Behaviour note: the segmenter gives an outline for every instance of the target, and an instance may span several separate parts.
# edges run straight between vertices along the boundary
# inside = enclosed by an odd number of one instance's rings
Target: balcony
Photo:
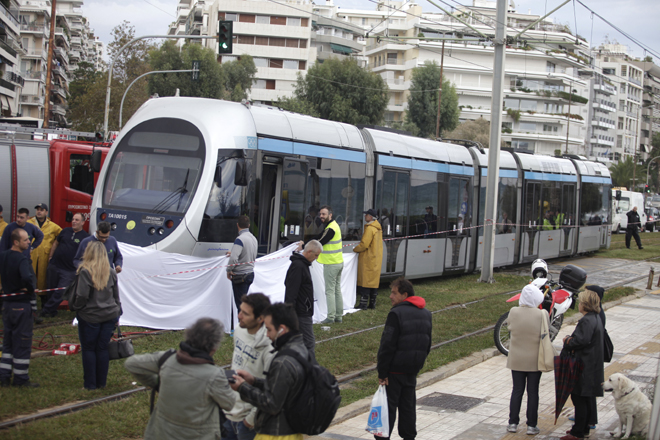
[[[46,50],[40,49],[42,50],[34,50],[26,51],[26,52],[23,56],[23,58],[42,58],[44,61],[47,60],[47,54]]]
[[[70,62],[72,62],[80,60],[80,55],[81,55],[79,51],[72,51],[70,52],[69,53],[69,58]]]
[[[74,45],[78,45],[80,46],[82,45],[82,41],[81,37],[72,37],[70,41],[72,46]]]
[[[23,77],[16,73],[8,71],[4,73],[3,78],[4,79],[22,87],[24,86],[24,81]]]
[[[44,24],[34,23],[29,24],[21,24],[20,26],[21,34],[26,33],[33,33],[45,35],[49,35],[49,27]]]
[[[612,102],[597,98],[593,100],[593,108],[599,108],[607,111],[614,112],[618,109],[616,109],[616,104]]]
[[[605,93],[611,95],[613,95],[617,93],[617,91],[615,87],[607,84],[595,84],[594,86],[594,90],[597,90]]]
[[[616,129],[616,124],[614,120],[610,120],[606,118],[598,117],[600,118],[594,118],[592,121],[592,125],[604,128],[611,129]]]
[[[22,75],[25,80],[35,80],[40,81],[45,83],[46,76],[46,72],[36,71],[30,71],[28,72],[21,72],[21,77]]]
[[[64,106],[56,104],[54,104],[50,106],[51,110],[54,114],[56,114],[64,116],[66,115],[66,109]]]
[[[0,38],[0,48],[1,48],[7,52],[10,56],[15,57],[17,56],[17,51],[13,48],[11,46],[11,42],[13,42],[13,39],[7,39],[10,41]]]
[[[640,80],[636,79],[632,77],[630,77],[628,78],[629,82],[630,82],[636,85],[640,86],[642,85]]]
[[[55,47],[54,50],[54,55],[66,64],[68,64],[69,60],[68,56],[66,52],[63,48],[59,47]]]
[[[640,98],[630,94],[628,94],[627,97],[628,99],[639,103],[641,101]]]
[[[17,19],[15,17],[4,5],[0,3],[0,14],[4,15],[8,20],[18,28],[19,28],[19,23]]]
[[[597,136],[592,136],[591,139],[591,143],[594,144],[603,145],[613,147],[615,144],[614,138],[609,136],[599,135]]]
[[[55,66],[57,67],[53,67],[52,72],[60,76],[68,83],[68,78],[65,71],[64,70],[61,66]]]
[[[0,78],[0,87],[13,91],[15,91],[15,85],[8,81],[4,79]]]
[[[43,106],[44,104],[44,97],[40,96],[23,94],[20,97],[20,102],[24,105],[30,105]]]

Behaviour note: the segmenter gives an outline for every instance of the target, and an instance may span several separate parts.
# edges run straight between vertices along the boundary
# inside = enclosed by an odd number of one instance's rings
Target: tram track
[[[0,430],[7,429],[44,419],[64,415],[91,408],[97,405],[125,399],[139,393],[150,390],[149,388],[142,386],[99,398],[49,409],[41,410],[37,413],[0,422]],[[491,325],[439,343],[432,345],[430,349],[435,350],[450,344],[491,331],[496,327]],[[345,385],[363,375],[376,370],[378,366],[374,365],[342,375],[336,378],[340,385]],[[459,308],[465,308],[469,305],[481,302],[491,297],[517,293],[518,289],[513,291],[491,294],[479,299],[460,304],[452,305],[430,313],[434,314]],[[317,344],[347,337],[382,328],[385,326],[381,325],[317,341]],[[627,285],[647,278],[647,275],[640,275],[605,286],[606,290]],[[614,269],[612,267],[591,272],[592,274]],[[224,365],[220,368],[227,368],[231,365]],[[654,257],[643,261],[660,258]],[[137,336],[147,336],[145,335],[133,335]],[[625,266],[621,265],[614,268]]]

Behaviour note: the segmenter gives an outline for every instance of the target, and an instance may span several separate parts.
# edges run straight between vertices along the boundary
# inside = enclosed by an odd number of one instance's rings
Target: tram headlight
[[[105,221],[107,217],[107,213],[104,212],[100,214],[100,219],[101,221]]]
[[[157,230],[157,231],[159,235],[163,235],[165,231],[164,230],[162,227]]]
[[[174,222],[171,220],[167,220],[165,224],[165,226],[169,229],[173,227],[174,226]]]
[[[117,229],[117,225],[116,223],[112,223],[111,226],[111,230],[113,230],[113,231]]]
[[[154,227],[150,227],[148,231],[149,235],[153,235],[155,233],[155,229]]]

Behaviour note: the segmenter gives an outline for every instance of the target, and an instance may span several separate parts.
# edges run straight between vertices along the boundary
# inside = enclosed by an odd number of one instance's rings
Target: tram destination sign
[[[144,224],[155,226],[160,226],[164,225],[165,217],[147,215],[143,215],[142,218],[141,223]]]

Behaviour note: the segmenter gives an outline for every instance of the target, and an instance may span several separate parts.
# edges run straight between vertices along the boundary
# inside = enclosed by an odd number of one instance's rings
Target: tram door
[[[575,217],[576,200],[575,199],[575,184],[562,184],[561,210],[557,217],[560,221],[561,225],[557,225],[562,231],[560,238],[560,256],[573,254],[575,239],[577,232]]]
[[[380,216],[382,223],[385,255],[383,261],[382,274],[392,276],[403,274],[405,270],[405,260],[407,241],[404,237],[408,236],[408,206],[410,179],[409,173],[389,170],[383,170],[383,177],[378,186],[379,191],[377,198],[380,209]]]
[[[466,178],[461,178],[451,177],[449,180],[447,199],[447,227],[447,240],[445,250],[445,271],[460,270],[465,270],[466,260],[469,249],[469,234],[471,223],[471,202],[470,197],[471,191],[470,180]]]
[[[308,162],[294,159],[272,159],[272,163],[264,161],[262,171],[259,217],[259,226],[258,242],[260,255],[271,253],[292,242],[302,240],[304,231],[303,224],[305,213],[304,205],[308,167]]]
[[[523,214],[523,224],[521,238],[521,248],[520,250],[521,262],[532,261],[538,257],[539,247],[539,229],[542,225],[541,216],[541,182],[527,182],[524,195]]]

